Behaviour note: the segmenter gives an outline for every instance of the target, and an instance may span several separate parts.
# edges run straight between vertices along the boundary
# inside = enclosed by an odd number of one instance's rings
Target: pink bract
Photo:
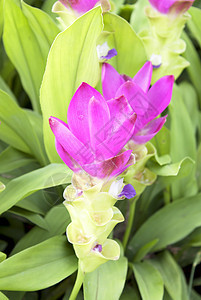
[[[99,0],[58,0],[67,8],[71,8],[76,11],[80,14],[82,14],[88,11],[94,7]]]
[[[124,171],[128,166],[132,164],[131,154],[131,150],[125,151],[123,148],[130,139],[133,134],[136,120],[136,115],[124,96],[118,97],[107,102],[99,92],[86,83],[82,83],[74,95],[69,106],[67,116],[68,124],[54,117],[50,117],[49,122],[56,139],[56,150],[61,158],[74,172],[78,172],[84,170],[93,177],[102,178],[110,178],[118,175]],[[121,111],[122,107],[125,110]]]
[[[177,14],[186,12],[192,5],[194,1],[195,0],[162,0],[164,1],[158,0],[149,0],[150,4],[157,10],[161,13],[163,14],[167,14],[172,12]]]
[[[153,67],[151,62],[146,62],[133,79],[125,75],[120,75],[112,66],[107,63],[103,64],[102,73],[102,86],[104,98],[110,102],[110,97],[119,97],[124,96],[128,101],[133,110],[137,114],[137,118],[134,133],[131,139],[138,144],[143,144],[153,138],[162,127],[166,120],[166,116],[155,119],[158,116],[164,111],[169,104],[172,96],[172,92],[174,81],[174,76],[165,76],[159,80],[150,88]]]

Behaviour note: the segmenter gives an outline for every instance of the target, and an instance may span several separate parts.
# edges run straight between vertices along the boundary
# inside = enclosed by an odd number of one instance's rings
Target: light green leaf
[[[22,1],[16,0],[5,0],[4,14],[5,20],[3,37],[5,49],[7,54],[19,73],[24,87],[32,102],[33,107],[36,111],[40,111],[39,98],[39,90],[45,68],[47,56],[51,45],[55,37],[59,32],[58,28],[49,16],[41,10],[29,6]]]
[[[182,55],[190,62],[190,66],[187,69],[187,71],[192,82],[197,92],[199,98],[199,102],[201,106],[201,87],[200,83],[201,73],[201,64],[198,52],[197,51],[193,44],[193,43],[185,32],[183,30],[182,36],[182,40],[183,38],[186,43],[186,47],[187,46],[185,53]]]
[[[201,189],[201,142],[198,148],[197,155],[196,163],[196,167],[197,183],[200,191]]]
[[[0,293],[0,300],[9,300],[1,291]]]
[[[163,281],[161,276],[157,269],[153,266],[147,261],[145,261],[141,263],[134,263],[133,268],[136,280],[143,300],[162,300],[164,291]]]
[[[171,141],[170,152],[173,164],[187,157],[191,157],[190,158],[195,161],[196,159],[196,139],[194,134],[194,130],[191,119],[183,100],[180,91],[175,84],[173,91],[173,98],[169,106],[170,113],[171,119],[171,128],[170,133]],[[177,199],[185,196],[189,196],[197,194],[197,184],[195,174],[195,165],[191,172],[183,179],[172,184],[172,195],[173,199]]]
[[[87,273],[84,279],[84,300],[100,300],[104,299],[117,300],[119,299],[124,287],[127,271],[127,260],[125,257],[121,257],[118,261],[110,261],[104,264],[97,269],[91,273]]]
[[[131,19],[130,21],[131,25],[137,33],[139,33],[143,30],[149,28],[149,22],[147,17],[144,11],[146,6],[150,5],[148,0],[139,0],[141,1],[137,1],[137,4],[136,2],[135,7],[132,14],[131,15]]]
[[[0,253],[0,263],[6,259],[7,255],[5,253],[1,252]]]
[[[74,93],[78,87],[83,81],[95,86],[99,79],[100,69],[96,48],[96,41],[103,27],[102,22],[101,7],[99,6],[77,19],[74,23],[63,32],[57,36],[51,48],[49,55],[41,89],[41,105],[44,121],[44,129],[45,145],[48,156],[51,162],[59,162],[61,161],[55,149],[55,139],[53,134],[50,129],[48,120],[50,116],[54,116],[66,122],[68,105]],[[79,37],[79,41],[74,37]]]
[[[38,160],[43,165],[46,161],[45,154],[39,141],[34,129],[29,120],[26,114],[10,96],[4,92],[0,90],[0,108],[1,106],[0,115],[1,120],[0,133],[0,137],[5,143],[9,144],[15,148],[29,154],[33,154]]]
[[[14,207],[8,211],[14,214],[25,218],[35,225],[46,230],[48,229],[47,223],[45,221],[43,217],[42,217],[38,214],[28,211],[25,210],[17,207]]]
[[[151,261],[152,264],[157,268],[161,275],[163,279],[165,287],[172,299],[173,300],[184,300],[182,297],[182,284],[181,271],[179,266],[168,251],[165,251],[152,260]]]
[[[181,199],[167,205],[158,211],[147,220],[139,229],[132,239],[129,245],[129,249],[135,254],[141,247],[155,239],[159,239],[158,243],[153,247],[151,252],[163,249],[167,246],[172,244],[184,238],[197,227],[201,226],[200,209],[201,211],[201,195],[199,194],[196,196]]]
[[[191,17],[187,23],[190,30],[197,41],[199,42],[201,48],[201,10],[195,7],[191,7],[189,11]]]
[[[57,236],[35,246],[27,249],[7,259],[0,264],[0,290],[28,291],[32,291],[46,288],[59,282],[73,273],[77,268],[77,260],[68,244],[65,236]]]
[[[48,239],[56,235],[63,235],[66,230],[67,225],[70,223],[70,217],[67,210],[63,204],[57,206],[55,206],[48,212],[45,218],[45,220],[48,226],[48,230],[45,230],[41,228],[37,227],[35,227],[28,232],[17,244],[12,252],[12,255],[27,248],[31,247]]]
[[[31,172],[10,181],[7,185],[6,189],[1,193],[0,198],[0,214],[4,212],[10,208],[22,199],[38,190],[71,182],[71,171],[63,164],[52,164],[45,167]]]
[[[150,252],[151,252],[152,248],[157,244],[159,240],[157,239],[154,240],[148,243],[141,248],[139,250],[134,257],[133,261],[135,262],[139,262],[141,260]]]
[[[0,89],[7,93],[8,95],[9,93],[9,95],[12,99],[16,101],[15,95],[13,93],[5,82],[0,75]]]
[[[146,61],[147,58],[143,44],[140,38],[136,34],[132,28],[129,23],[119,16],[108,13],[104,14],[104,30],[112,33],[111,34],[108,39],[108,43],[111,48],[116,48],[118,55],[111,59],[110,62],[115,68],[119,73],[128,75],[129,76],[133,76],[136,74]]]
[[[0,153],[0,173],[6,173],[21,167],[26,165],[35,161],[32,157],[29,156],[22,152],[18,151],[18,150],[11,147],[8,147],[7,149]]]
[[[0,192],[1,192],[5,189],[5,185],[0,181]]]
[[[3,0],[0,0],[0,40],[1,38],[1,37],[3,29]]]

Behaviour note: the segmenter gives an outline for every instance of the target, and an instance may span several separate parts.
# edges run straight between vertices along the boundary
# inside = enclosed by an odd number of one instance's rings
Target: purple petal
[[[126,184],[128,185],[125,185],[122,191],[122,192],[117,196],[121,198],[122,197],[126,197],[124,198],[130,199],[136,196],[136,192],[134,188],[131,184]]]
[[[146,123],[145,116],[146,111],[148,110],[149,104],[149,100],[147,96],[140,87],[135,84],[135,83],[127,81],[118,89],[116,96],[124,95],[128,101],[133,110],[137,115],[136,127],[136,131],[143,127]]]
[[[75,172],[77,172],[81,170],[81,168],[77,163],[65,150],[62,146],[57,140],[56,138],[55,140],[56,147],[57,153],[58,153],[60,157],[63,161],[69,168]]]
[[[145,93],[147,92],[150,86],[151,82],[153,67],[151,62],[149,61],[144,64],[144,65],[138,72],[134,77],[133,80],[132,78],[133,83],[137,84]]]
[[[143,144],[147,142],[153,138],[161,129],[166,121],[167,116],[163,116],[165,117],[158,118],[150,122],[143,128],[135,134],[135,132],[131,140],[135,140],[133,141],[138,144]]]
[[[101,244],[97,244],[93,249],[93,251],[95,251],[101,253],[102,251],[102,245]]]
[[[74,158],[76,162],[77,162],[81,165],[83,164],[90,163],[94,160],[94,156],[89,147],[87,147],[76,138],[69,129],[67,125],[62,121],[56,118],[52,117],[50,117],[49,121],[51,129],[53,132],[56,138],[58,143],[62,146],[67,153]]]
[[[112,99],[106,102],[108,106],[110,111],[110,115],[111,119],[117,118],[122,124],[127,118],[127,117],[133,113],[133,110],[129,104],[127,100],[124,96],[120,96],[120,97]]]
[[[101,56],[101,59],[105,59],[108,60],[117,55],[117,51],[114,47],[113,49],[109,50],[107,55],[105,56]]]
[[[91,142],[92,149],[94,149],[95,150],[97,145],[103,142],[106,138],[108,134],[106,124],[109,122],[110,118],[110,112],[108,106],[106,102],[92,97],[89,103],[88,111],[89,121],[90,138]]]
[[[122,173],[124,171],[132,164],[133,164],[133,160],[131,158],[132,150],[127,150],[120,154],[108,160],[107,160],[100,162],[95,162],[91,164],[84,165],[82,166],[85,171],[92,176],[95,177],[102,179],[110,178],[115,177]]]
[[[158,80],[151,88],[148,92],[147,94],[149,101],[149,107],[146,113],[146,121],[147,123],[152,120],[160,114],[166,109],[169,104],[171,100],[173,87],[174,81],[174,76],[170,75],[172,76],[165,76]]]
[[[103,95],[106,100],[108,100],[114,98],[116,93],[118,89],[124,82],[124,80],[120,74],[110,65],[106,63],[104,63],[102,67],[102,85]]]
[[[72,133],[84,144],[86,144],[90,142],[89,122],[88,109],[89,103],[91,98],[94,97],[102,103],[106,102],[105,101],[101,94],[95,89],[86,83],[82,83],[77,90],[74,95],[69,105],[68,111],[67,115],[68,125]]]
[[[93,8],[95,5],[99,0],[59,0],[64,6],[68,8],[69,7],[81,14],[82,14]]]
[[[137,115],[133,112],[131,115],[127,115],[127,117],[123,122],[116,117],[110,120],[110,121],[107,125],[108,131],[110,131],[110,133],[105,141],[104,141],[97,146],[95,154],[96,156],[96,160],[102,161],[105,160],[109,159],[117,155],[127,143],[133,134]]]

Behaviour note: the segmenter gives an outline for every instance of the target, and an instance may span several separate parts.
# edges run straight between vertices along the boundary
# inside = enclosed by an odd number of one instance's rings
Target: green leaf
[[[196,139],[194,134],[194,130],[191,119],[183,100],[180,91],[176,85],[173,90],[173,98],[169,107],[171,119],[171,128],[170,133],[171,141],[170,152],[173,164],[175,163],[185,158],[185,157],[189,157],[195,161],[196,159]],[[197,184],[195,174],[195,165],[193,170],[183,179],[172,184],[172,195],[173,199],[177,199],[185,196],[189,196],[197,194]]]
[[[131,286],[127,285],[126,286],[124,289],[123,293],[120,298],[120,300],[132,300],[130,299],[137,300],[141,300],[141,298],[138,291],[137,286],[135,289],[130,287]]]
[[[35,227],[28,232],[17,244],[12,252],[12,255],[18,252],[35,245],[44,241],[56,235],[63,235],[66,230],[66,228],[70,222],[70,217],[67,211],[67,210],[63,204],[62,204],[52,208],[47,214],[45,218],[46,223],[48,227],[48,231],[38,227]]]
[[[111,34],[108,39],[108,43],[111,48],[116,48],[118,55],[111,59],[110,62],[115,68],[119,73],[128,75],[129,76],[133,76],[136,74],[146,61],[147,57],[145,51],[144,46],[140,38],[136,34],[132,28],[129,23],[119,16],[108,13],[104,14],[104,30],[112,33]]]
[[[94,272],[86,274],[84,280],[84,299],[89,300],[100,300],[104,299],[117,300],[119,299],[124,287],[126,278],[127,270],[127,260],[125,257],[121,257],[118,261],[110,261],[104,264],[94,271]]]
[[[141,263],[134,263],[133,268],[136,280],[143,300],[162,300],[163,298],[164,289],[163,285],[163,281],[161,276],[157,269],[153,266],[147,261],[145,261]]]
[[[165,287],[172,299],[173,300],[184,300],[182,297],[182,284],[181,271],[179,266],[168,251],[165,251],[152,260],[151,261],[152,264],[157,268],[161,275],[163,279]]]
[[[139,262],[141,260],[150,252],[151,252],[151,249],[157,244],[159,240],[157,239],[154,240],[148,243],[141,248],[139,250],[134,257],[133,261],[135,262]]]
[[[9,298],[7,298],[4,294],[0,292],[0,300],[9,300]]]
[[[41,145],[35,132],[34,128],[31,124],[26,114],[10,96],[4,92],[0,90],[0,108],[1,106],[0,115],[1,120],[0,133],[0,137],[5,143],[9,144],[15,148],[29,154],[33,154],[38,160],[43,165],[46,161],[46,157]]]
[[[184,238],[197,227],[201,226],[200,209],[201,211],[201,195],[193,196],[194,197],[183,198],[172,203],[167,205],[158,211],[147,220],[139,229],[132,239],[129,245],[129,249],[135,254],[142,247],[155,239],[159,240],[157,244],[152,248],[151,252],[163,249],[167,246],[172,244]]]
[[[33,247],[27,249],[7,259],[0,264],[0,290],[19,291],[32,291],[46,288],[59,282],[73,273],[77,268],[77,260],[68,244],[65,236],[58,236],[50,239]]]
[[[201,48],[201,10],[195,7],[191,7],[189,11],[191,17],[187,23],[190,30],[197,41],[199,42]]]
[[[7,54],[19,73],[25,90],[31,99],[33,107],[36,111],[40,111],[39,98],[39,91],[46,63],[47,56],[51,45],[55,37],[59,32],[58,28],[49,16],[41,10],[29,6],[22,1],[16,0],[6,0],[4,8],[4,14],[5,20],[3,37],[5,49]]]
[[[45,229],[46,231],[48,228],[48,227],[43,217],[42,217],[38,214],[29,211],[16,207],[13,208],[8,211],[14,214],[25,218],[31,222],[32,223],[36,225],[41,228]]]
[[[139,0],[141,1],[137,1],[137,4],[136,2],[135,7],[131,16],[131,20],[130,21],[131,25],[137,33],[139,33],[143,30],[145,29],[149,29],[149,22],[147,17],[145,13],[144,12],[145,7],[149,5],[149,1],[147,0]]]
[[[0,75],[0,89],[7,93],[7,95],[8,93],[10,97],[14,99],[13,100],[17,101],[16,100],[15,95],[13,93],[5,82]]]
[[[56,38],[51,48],[49,55],[41,89],[41,105],[44,121],[44,129],[45,145],[48,156],[51,162],[59,162],[61,161],[55,149],[55,138],[49,126],[49,117],[54,116],[66,122],[68,105],[73,95],[78,87],[83,81],[95,87],[99,79],[100,69],[96,48],[96,41],[103,27],[102,23],[101,6],[95,8],[76,20],[73,24],[60,34]],[[74,37],[79,37],[79,41]]]
[[[198,186],[200,192],[201,190],[201,142],[198,148],[197,154],[196,167],[197,182]]]
[[[182,40],[183,38],[186,43],[186,47],[187,46],[185,53],[182,55],[190,62],[190,66],[187,69],[187,71],[192,82],[197,92],[199,98],[199,102],[201,106],[201,87],[199,78],[201,78],[201,64],[198,52],[197,51],[192,42],[186,33],[183,30],[182,36]]]
[[[22,152],[18,151],[18,150],[11,147],[8,147],[7,149],[0,153],[0,173],[5,173],[9,172],[26,165],[35,161],[34,159],[27,155]]]
[[[0,40],[1,38],[1,37],[3,29],[3,0],[0,0]]]
[[[6,189],[1,193],[0,198],[0,214],[4,212],[10,208],[22,199],[36,191],[46,188],[63,184],[71,182],[71,171],[63,164],[52,164],[45,167],[31,172],[14,179],[8,183]]]
[[[0,181],[0,192],[1,192],[5,189],[5,185]]]
[[[7,255],[5,253],[1,252],[0,253],[0,263],[6,259]]]

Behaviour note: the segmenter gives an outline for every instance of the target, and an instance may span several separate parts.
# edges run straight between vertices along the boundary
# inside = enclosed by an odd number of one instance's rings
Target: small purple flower
[[[127,186],[126,184],[121,192],[118,196],[120,198],[124,197],[128,199],[130,199],[136,196],[136,192],[134,188],[131,184],[127,184]]]
[[[102,245],[101,244],[97,244],[93,249],[93,251],[100,253],[102,252]]]
[[[102,179],[111,178],[120,174],[133,163],[133,159],[131,155],[132,150],[125,151],[124,147],[130,139],[134,131],[136,119],[136,115],[126,99],[123,95],[107,102],[99,92],[86,83],[82,83],[74,95],[69,105],[67,116],[68,124],[54,117],[50,117],[49,122],[56,139],[56,150],[63,161],[75,172],[79,172],[83,170],[92,176]],[[122,106],[123,108],[126,113],[122,113]]]
[[[158,118],[155,118],[164,111],[169,104],[172,96],[172,92],[174,81],[174,76],[165,76],[159,80],[150,88],[153,66],[151,62],[146,62],[145,64],[133,78],[131,78],[125,75],[121,75],[110,65],[106,63],[103,64],[102,73],[102,87],[104,98],[109,101],[110,98],[123,96],[127,99],[134,112],[137,114],[137,118],[134,132],[131,138],[136,144],[144,144],[154,137],[164,124],[166,120],[166,116]],[[126,114],[125,110],[122,111]]]
[[[102,45],[98,45],[97,47],[97,51],[98,57],[101,62],[104,62],[108,60],[117,55],[117,52],[115,48],[110,49],[110,48],[107,43],[107,42],[103,43]]]
[[[163,14],[176,13],[176,14],[185,13],[192,5],[194,1],[195,0],[149,0],[150,4],[157,10],[161,13]]]

